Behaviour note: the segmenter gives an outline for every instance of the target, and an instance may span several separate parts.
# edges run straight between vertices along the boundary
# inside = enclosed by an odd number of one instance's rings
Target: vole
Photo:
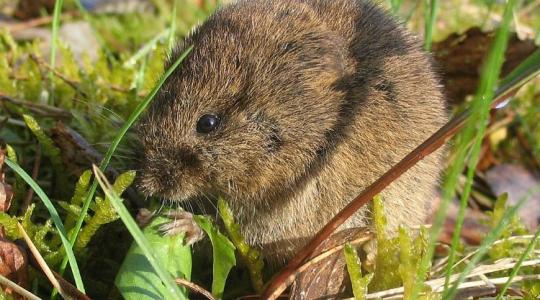
[[[282,263],[309,240],[322,226],[365,188],[443,125],[447,119],[447,111],[439,82],[432,69],[431,57],[423,51],[419,41],[383,9],[365,0],[245,0],[223,7],[192,32],[170,57],[167,68],[190,46],[195,47],[183,63],[167,80],[139,126],[143,152],[139,187],[144,193],[177,202],[184,202],[203,196],[223,196],[229,203],[248,243],[261,250],[264,256],[275,263]],[[439,175],[443,166],[443,154],[439,151],[423,160],[384,190],[383,195],[389,231],[394,232],[399,225],[414,226],[424,222],[436,193]],[[355,214],[342,228],[370,226],[372,217],[367,207]],[[185,222],[177,226],[184,228]]]

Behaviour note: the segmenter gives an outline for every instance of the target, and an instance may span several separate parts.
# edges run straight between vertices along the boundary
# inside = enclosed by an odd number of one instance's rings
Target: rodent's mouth
[[[137,187],[140,192],[144,195],[148,197],[156,197],[160,199],[165,199],[176,202],[181,202],[188,201],[200,195],[197,189],[193,187],[185,185],[182,189],[176,183],[175,185],[165,184],[161,182],[152,176],[148,177],[143,175],[139,179],[137,183]]]

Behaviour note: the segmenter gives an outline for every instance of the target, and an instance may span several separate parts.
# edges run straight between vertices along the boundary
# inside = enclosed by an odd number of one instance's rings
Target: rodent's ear
[[[187,39],[183,39],[183,40],[176,42],[176,44],[168,54],[164,66],[164,70],[167,70],[175,63],[179,56],[183,54],[187,48],[188,42],[187,44]]]

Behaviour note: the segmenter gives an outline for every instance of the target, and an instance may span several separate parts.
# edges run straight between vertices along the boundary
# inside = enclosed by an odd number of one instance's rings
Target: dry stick
[[[180,278],[176,278],[175,281],[178,284],[186,287],[193,291],[206,297],[207,299],[212,300],[216,300],[216,298],[208,291],[202,287],[194,283],[184,279]]]
[[[52,15],[50,16],[46,16],[29,20],[29,21],[17,23],[15,24],[9,24],[6,26],[8,31],[12,34],[18,31],[20,31],[31,28],[46,25],[52,22],[53,21],[53,17]],[[61,15],[61,20],[65,20],[67,18],[73,17],[77,15],[77,12],[71,12]]]
[[[428,155],[432,153],[442,146],[464,127],[471,113],[470,109],[468,109],[455,117],[414,150],[367,188],[343,209],[315,235],[313,239],[293,257],[286,267],[279,273],[271,281],[262,296],[263,299],[275,299],[288,287],[287,280],[303,262],[306,259],[311,256],[317,247],[323,242],[340,226],[357,211],[369,202],[374,196],[378,194],[386,187],[418,162]],[[492,110],[515,94],[522,85],[518,85],[504,93],[499,92],[492,104]]]
[[[396,288],[389,290],[366,295],[366,299],[388,299],[391,297],[398,297],[395,299],[403,299],[403,287],[399,288]],[[481,287],[489,287],[483,279],[479,281],[475,281],[463,283],[458,288],[463,291],[470,289]],[[513,283],[525,281],[536,280],[540,280],[540,275],[524,275],[520,276],[516,276],[512,281]],[[498,286],[502,286],[508,281],[509,277],[502,277],[498,278],[493,278],[489,280],[489,283]],[[429,285],[429,281],[425,283]],[[345,300],[353,300],[352,298]],[[440,287],[441,290],[444,286]],[[441,292],[439,290],[435,292]],[[463,299],[462,297],[458,299]]]
[[[44,104],[42,104],[25,100],[20,100],[7,95],[4,92],[0,91],[0,101],[4,102],[5,101],[10,103],[27,107],[31,111],[40,115],[47,115],[53,117],[58,117],[62,118],[63,117],[68,118],[66,117],[71,117],[71,113],[69,111]]]
[[[78,86],[82,83],[77,80],[69,78],[56,69],[51,67],[50,65],[41,58],[33,54],[29,56],[33,60],[39,65],[43,66],[46,70],[54,72],[52,73],[74,89],[82,93]],[[122,93],[129,93],[133,90],[116,85],[112,84],[109,84],[104,86],[114,91]],[[148,94],[140,91],[137,95],[140,97],[144,97]]]
[[[23,299],[34,300],[42,300],[42,299],[33,294],[16,283],[10,280],[2,275],[0,275],[0,287],[3,286],[7,288],[11,288],[14,292],[23,297]]]

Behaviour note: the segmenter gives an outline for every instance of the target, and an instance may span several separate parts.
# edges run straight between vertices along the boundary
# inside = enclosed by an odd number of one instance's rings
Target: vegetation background
[[[64,274],[67,280],[78,287],[84,283],[88,295],[94,299],[115,299],[121,297],[115,281],[135,235],[125,220],[121,223],[115,194],[123,194],[125,205],[134,216],[138,208],[159,205],[151,200],[142,198],[131,185],[135,175],[137,140],[128,125],[151,96],[163,73],[163,63],[170,48],[222,4],[212,0],[125,0],[109,1],[87,0],[0,0],[0,137],[4,149],[1,154],[0,222],[2,229],[0,245],[0,285],[8,287],[7,279],[44,298],[54,294],[51,283],[30,251],[16,223],[21,224],[50,269]],[[474,287],[490,296],[505,292],[518,298],[537,299],[540,294],[540,247],[536,245],[540,215],[540,102],[540,77],[532,75],[505,109],[491,112],[487,127],[455,141],[448,166],[460,165],[453,190],[463,205],[452,197],[443,207],[448,217],[442,225],[430,274],[432,279],[445,278],[447,270],[463,275],[468,266],[500,266],[496,271],[480,272],[481,282]],[[520,64],[533,75],[539,73],[540,1],[453,0],[435,1],[388,0],[380,3],[422,38],[434,56],[452,109],[456,114],[480,102],[483,78],[498,75],[498,63],[489,64],[489,53],[507,53],[500,78],[507,76]],[[364,277],[365,294],[403,286],[407,299],[413,289],[407,279],[417,273],[419,262],[405,256],[418,252],[418,259],[427,257],[429,237],[410,248],[412,252],[400,250],[407,242],[404,234],[401,240],[388,238],[386,254],[375,259],[380,265],[371,282]],[[228,279],[225,297],[252,294],[247,273],[236,269]],[[213,287],[211,261],[193,261],[193,278],[206,289]],[[107,177],[115,179],[112,187],[93,193],[92,164],[100,165]],[[507,49],[495,43],[495,32],[510,29]],[[493,286],[486,278],[509,278],[522,278],[506,286],[507,280]],[[0,292],[0,298],[18,298],[12,286]],[[462,226],[460,239],[451,238],[456,225]],[[429,297],[448,297],[449,286],[444,292]],[[380,278],[385,267],[395,273]],[[476,261],[472,259],[480,250],[487,252]],[[515,8],[505,15],[505,9],[511,2]],[[514,211],[508,208],[520,204],[522,209]],[[380,245],[386,243],[380,235],[376,238]],[[364,272],[370,270],[369,263],[364,262]],[[66,262],[76,260],[78,268]],[[73,240],[73,251],[68,245]]]

